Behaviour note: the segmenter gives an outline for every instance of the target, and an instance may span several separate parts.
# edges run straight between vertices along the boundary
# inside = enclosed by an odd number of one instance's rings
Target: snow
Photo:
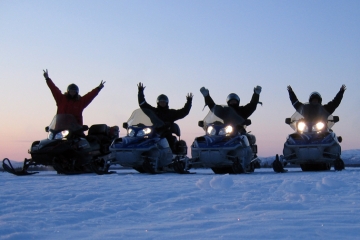
[[[261,168],[250,174],[228,175],[216,175],[209,169],[192,169],[196,174],[181,175],[173,173],[159,174],[155,175],[138,173],[131,169],[116,169],[116,174],[104,175],[89,174],[77,175],[59,175],[52,171],[42,171],[38,174],[27,176],[17,176],[4,172],[0,172],[2,183],[0,205],[0,239],[170,239],[306,239],[356,239],[360,232],[360,168],[346,167],[344,171],[302,172],[300,168],[290,168],[288,173],[277,174],[270,168]],[[352,159],[359,158],[359,150],[353,150],[347,154]]]

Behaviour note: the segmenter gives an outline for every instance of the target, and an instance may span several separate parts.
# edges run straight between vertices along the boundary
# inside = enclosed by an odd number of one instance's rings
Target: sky
[[[115,174],[105,175],[88,174],[78,175],[62,175],[52,171],[44,171],[34,175],[20,177],[1,171],[2,192],[0,199],[0,239],[183,239],[358,239],[359,232],[360,212],[359,196],[360,168],[347,167],[342,171],[302,172],[300,168],[290,168],[287,173],[275,174],[271,168],[261,168],[250,174],[226,175],[214,174],[208,169],[192,169],[193,174],[180,175],[175,173],[157,174],[140,174],[131,169],[117,169]],[[347,150],[347,154],[357,158],[357,164],[360,158],[359,151],[353,152]]]
[[[309,94],[314,91],[319,91],[325,104],[333,99],[343,83],[347,86],[342,103],[334,114],[340,117],[340,121],[332,129],[343,138],[342,149],[359,149],[360,145],[357,136],[360,132],[357,126],[360,119],[359,107],[360,51],[360,1],[315,1],[240,1],[198,1],[153,1],[99,1],[89,0],[39,1],[1,0],[0,5],[0,39],[1,47],[0,62],[1,100],[0,151],[1,156],[20,161],[31,156],[27,152],[33,141],[47,138],[45,128],[51,121],[56,112],[56,105],[42,75],[44,69],[48,69],[50,77],[64,93],[71,82],[79,86],[82,96],[100,84],[101,80],[106,81],[105,86],[100,93],[84,111],[84,124],[90,125],[101,123],[120,126],[120,136],[125,136],[125,130],[121,126],[138,106],[137,99],[137,85],[140,81],[146,86],[145,95],[147,102],[155,107],[157,95],[167,94],[170,108],[178,109],[183,107],[188,93],[194,93],[192,108],[188,116],[177,122],[182,132],[182,138],[190,146],[195,137],[203,135],[203,130],[197,124],[208,112],[199,88],[206,87],[217,104],[224,104],[228,94],[235,91],[241,98],[240,106],[250,101],[255,85],[261,85],[260,105],[250,118],[253,123],[246,129],[256,136],[260,156],[271,156],[281,153],[286,138],[293,130],[285,124],[285,119],[294,113],[286,88],[290,84],[301,102],[307,102]]]

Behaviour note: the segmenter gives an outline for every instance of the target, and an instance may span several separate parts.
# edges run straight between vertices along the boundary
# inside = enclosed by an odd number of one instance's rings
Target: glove
[[[188,93],[186,97],[187,99],[187,101],[192,101],[193,95],[192,93]]]
[[[107,82],[102,80],[101,81],[101,82],[98,87],[100,91],[102,88],[103,88],[105,83]]]
[[[209,90],[204,87],[200,88],[200,91],[204,97],[205,97],[209,95]]]
[[[43,72],[44,72],[43,75],[46,80],[49,79],[48,71],[46,68],[46,72],[44,69]]]
[[[262,87],[260,86],[256,86],[254,89],[254,91],[256,94],[260,94],[261,93]]]
[[[143,86],[143,83],[139,82],[140,83],[136,86],[138,86],[138,90],[139,92],[143,92],[145,88],[145,86]]]
[[[290,85],[288,86],[287,87],[288,92],[293,92],[292,88]]]

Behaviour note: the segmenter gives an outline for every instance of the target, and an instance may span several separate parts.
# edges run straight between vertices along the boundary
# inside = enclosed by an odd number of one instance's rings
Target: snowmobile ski
[[[19,176],[21,176],[30,175],[35,174],[40,172],[27,172],[27,169],[29,165],[27,163],[32,160],[26,159],[25,158],[24,163],[23,168],[19,169],[15,169],[12,165],[9,159],[8,158],[4,158],[3,160],[3,164],[2,165],[4,170],[12,174]]]

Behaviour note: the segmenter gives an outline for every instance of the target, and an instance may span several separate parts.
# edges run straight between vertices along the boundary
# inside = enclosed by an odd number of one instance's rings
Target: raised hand
[[[289,85],[288,84],[287,89],[290,93],[291,92],[293,91],[291,86]]]
[[[260,94],[261,93],[262,87],[260,86],[256,86],[254,89],[254,91],[256,94]]]
[[[139,82],[139,84],[137,85],[139,92],[145,91],[144,90],[146,87],[142,84],[144,83]]]
[[[343,84],[340,89],[341,91],[345,91],[346,90],[346,86],[347,85]]]
[[[205,97],[209,95],[209,90],[204,87],[200,88],[200,91],[204,97]]]
[[[101,82],[98,87],[100,90],[105,86],[103,85],[107,82],[102,80],[101,81]]]
[[[47,69],[42,71],[44,72],[43,75],[46,80],[49,78],[48,71]]]
[[[188,93],[186,97],[188,101],[190,100],[191,101],[193,97],[193,95],[190,91],[190,93]]]

